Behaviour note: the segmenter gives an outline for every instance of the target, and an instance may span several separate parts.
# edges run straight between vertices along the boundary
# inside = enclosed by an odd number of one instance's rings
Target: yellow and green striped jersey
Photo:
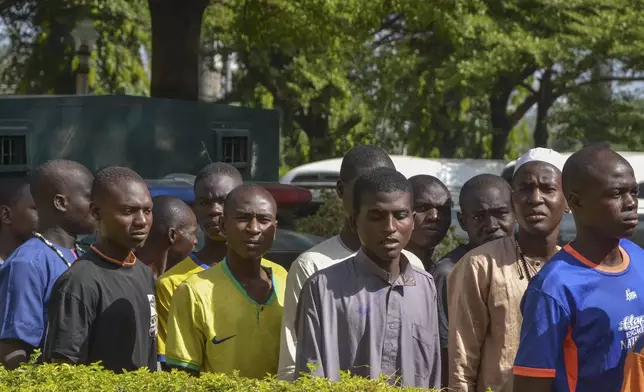
[[[287,273],[284,268],[263,258],[262,267],[268,272],[273,284],[273,290],[268,300],[264,303],[258,303],[250,297],[231,272],[225,260],[210,269],[189,277],[175,291],[168,320],[168,329],[166,353],[166,364],[181,367],[194,371],[206,372],[231,373],[237,369],[242,377],[262,378],[268,374],[276,374],[278,365],[281,323],[283,312],[284,290]]]
[[[210,265],[204,263],[199,260],[193,252],[192,254],[180,262],[160,276],[156,284],[156,300],[158,321],[157,348],[158,360],[165,363],[165,356],[167,328],[167,322],[169,314],[172,297],[176,288],[185,280],[190,276],[209,269]]]

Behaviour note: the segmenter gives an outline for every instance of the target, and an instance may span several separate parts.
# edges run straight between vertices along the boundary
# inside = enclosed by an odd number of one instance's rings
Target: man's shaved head
[[[623,157],[619,154],[603,145],[596,145],[587,147],[571,155],[565,163],[562,173],[562,180],[565,197],[569,198],[571,193],[582,193],[592,187],[598,176],[601,176],[612,168],[617,165],[623,165],[628,166],[632,172],[631,164]]]
[[[78,182],[83,182],[92,181],[92,174],[89,169],[77,162],[67,160],[57,159],[48,161],[43,164],[30,173],[29,183],[32,195],[38,209],[51,210],[53,206],[52,200],[56,194],[61,194],[63,193]]]
[[[114,166],[109,166],[96,171],[95,178],[92,188],[92,200],[96,201],[101,199],[103,197],[108,196],[111,188],[112,187],[125,181],[139,182],[145,184],[144,180],[140,176],[140,175],[131,169],[126,167]]]
[[[84,166],[77,162],[66,160],[49,160],[30,173],[30,188],[38,213],[40,226],[46,226],[55,225],[61,227],[71,235],[88,234],[93,232],[95,223],[90,212],[90,196],[93,179],[92,173]]]
[[[150,235],[159,235],[166,236],[170,228],[181,228],[195,221],[194,214],[189,206],[181,200],[177,198],[169,196],[158,196],[153,198],[153,207],[152,211],[153,217],[153,221]]]
[[[503,194],[507,194],[509,201],[511,193],[511,185],[502,177],[491,174],[480,174],[466,181],[462,187],[459,194],[459,204],[462,211],[468,207],[466,205],[472,198],[476,198],[478,194],[491,188],[499,189]]]
[[[148,187],[142,178],[134,170],[124,167],[110,166],[99,170],[95,175],[95,180],[92,187],[92,213],[99,225],[98,236],[98,243],[110,242],[114,246],[118,246],[123,250],[140,249],[149,235],[153,219],[152,213],[153,203]]]
[[[366,172],[376,168],[385,167],[395,169],[395,165],[389,155],[381,148],[371,145],[357,145],[347,152],[343,158],[340,170],[340,180],[344,182],[349,182],[354,180],[361,175]]]
[[[490,174],[481,174],[470,179],[463,186],[459,195],[459,203],[461,210],[457,215],[460,225],[468,234],[470,246],[475,247],[492,240],[509,235],[513,232],[515,219],[512,209],[511,198],[512,191],[509,183],[502,177]]]
[[[140,252],[142,261],[151,267],[156,277],[160,276],[163,272],[171,268],[190,255],[197,243],[197,220],[191,208],[180,199],[169,196],[158,196],[152,199],[153,204],[152,211],[152,224],[148,238]],[[165,258],[159,256],[159,252],[168,251]]]
[[[409,181],[412,187],[414,194],[420,193],[422,190],[435,187],[440,188],[447,194],[451,196],[449,191],[446,185],[439,179],[433,176],[429,175],[416,175],[409,178]]]
[[[239,184],[243,183],[243,179],[241,174],[237,168],[230,164],[223,162],[216,162],[208,165],[198,172],[195,178],[194,184],[195,188],[202,180],[207,179],[213,177],[230,177],[235,183]]]
[[[224,205],[224,217],[240,204],[251,198],[259,197],[271,203],[275,215],[277,210],[277,205],[272,195],[262,186],[254,184],[245,184],[233,189],[226,197]]]
[[[381,148],[371,145],[357,145],[348,151],[344,156],[341,165],[339,179],[336,184],[336,193],[342,200],[345,214],[348,219],[353,215],[353,183],[362,175],[378,168],[387,168],[395,170],[395,166],[390,156]]]
[[[228,194],[224,204],[224,213],[222,223],[222,231],[226,237],[229,250],[229,261],[236,262],[243,260],[256,260],[262,257],[270,248],[275,238],[276,228],[276,204],[272,195],[264,188],[258,185],[247,184],[237,187]]]
[[[577,230],[577,238],[585,237],[588,242],[593,243],[599,240],[609,239],[613,241],[631,236],[638,224],[637,205],[638,185],[632,167],[627,160],[617,153],[604,146],[591,146],[578,151],[569,157],[563,168],[562,179],[565,196],[573,213]]]

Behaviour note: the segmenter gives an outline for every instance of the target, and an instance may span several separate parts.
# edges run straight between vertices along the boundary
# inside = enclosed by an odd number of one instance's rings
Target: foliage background
[[[373,142],[393,153],[407,153],[425,157],[456,157],[511,159],[532,146],[554,146],[571,149],[596,141],[606,141],[632,149],[642,149],[642,97],[637,82],[644,80],[644,0],[510,0],[498,3],[479,0],[425,2],[413,0],[299,0],[194,0],[6,0],[0,3],[0,90],[12,94],[73,94],[76,63],[71,32],[80,19],[89,15],[100,34],[90,79],[93,94],[132,94],[187,99],[201,99],[250,107],[275,108],[282,114],[282,171],[309,161],[339,156],[356,143]]]

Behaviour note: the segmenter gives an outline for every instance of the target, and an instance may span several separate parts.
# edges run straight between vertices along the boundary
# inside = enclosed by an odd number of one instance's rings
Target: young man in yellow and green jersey
[[[178,287],[173,298],[169,316],[166,355],[166,365],[198,373],[202,372],[231,373],[237,370],[242,377],[263,378],[268,374],[276,375],[278,366],[281,322],[283,313],[284,290],[287,273],[284,268],[261,257],[270,249],[275,237],[276,227],[276,206],[273,197],[262,187],[255,185],[243,185],[232,191],[225,200],[225,210],[221,228],[227,239],[228,252],[225,259],[210,269],[189,277]]]

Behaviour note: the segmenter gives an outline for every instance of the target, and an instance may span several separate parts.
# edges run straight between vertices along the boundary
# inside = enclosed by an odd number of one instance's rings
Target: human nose
[[[486,215],[482,221],[482,225],[485,231],[492,232],[497,231],[500,227],[498,220],[495,216],[494,216],[490,214]]]
[[[434,208],[430,208],[426,213],[425,218],[425,220],[430,221],[437,221],[439,218],[439,214],[438,209]]]
[[[249,222],[247,228],[248,232],[251,234],[257,234],[261,233],[261,231],[260,226],[258,221],[254,216]]]
[[[390,215],[385,218],[383,229],[386,233],[392,233],[396,231],[395,224],[395,217],[392,215]]]
[[[529,193],[528,198],[528,203],[531,205],[538,205],[543,203],[543,196],[541,192],[538,188],[535,188]]]
[[[133,225],[137,227],[141,227],[147,225],[149,219],[151,219],[151,214],[147,214],[142,210],[141,210],[134,214],[133,219]]]
[[[624,205],[625,209],[630,210],[637,209],[638,205],[638,202],[637,197],[630,193],[627,193],[624,200]]]
[[[212,216],[219,216],[223,215],[223,203],[213,202],[215,203],[212,203],[209,213]]]

